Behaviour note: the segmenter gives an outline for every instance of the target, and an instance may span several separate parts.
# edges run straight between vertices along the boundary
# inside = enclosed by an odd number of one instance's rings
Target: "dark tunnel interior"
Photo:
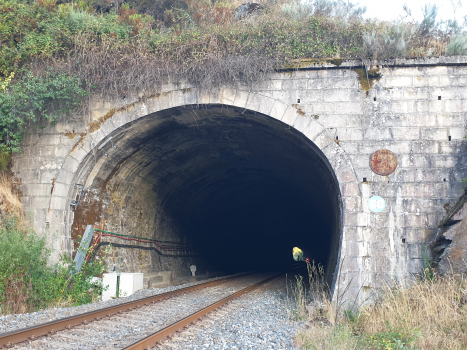
[[[308,258],[324,265],[326,271],[333,273],[336,266],[341,230],[341,203],[339,187],[331,166],[322,152],[300,132],[273,118],[250,111],[218,105],[200,105],[175,108],[147,116],[111,134],[117,150],[100,146],[107,155],[92,183],[95,188],[108,186],[111,178],[120,178],[122,183],[132,183],[134,187],[142,181],[151,184],[152,194],[148,200],[157,201],[157,207],[173,224],[182,240],[194,245],[209,268],[230,272],[263,269],[284,269],[293,262],[292,247],[300,247]]]

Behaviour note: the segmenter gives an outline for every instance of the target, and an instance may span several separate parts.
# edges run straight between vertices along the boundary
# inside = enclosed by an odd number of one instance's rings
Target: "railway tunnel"
[[[204,270],[234,272],[259,269],[277,269],[289,265],[292,260],[292,247],[297,246],[305,251],[305,256],[324,265],[329,283],[335,270],[340,245],[342,210],[339,186],[331,166],[323,153],[301,133],[285,124],[268,116],[248,110],[222,105],[195,105],[173,108],[148,115],[123,126],[106,136],[85,160],[76,175],[76,181],[85,185],[84,197],[73,213],[72,236],[82,234],[85,224],[94,224],[110,231],[131,234],[165,241],[180,242],[193,246],[199,254],[190,258],[163,258],[155,252],[138,249],[121,249],[119,254],[129,269],[150,271],[186,269],[186,265],[195,263]]]

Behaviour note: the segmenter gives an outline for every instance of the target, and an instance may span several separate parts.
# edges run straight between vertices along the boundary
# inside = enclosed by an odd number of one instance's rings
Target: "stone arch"
[[[361,199],[360,187],[350,159],[339,145],[329,131],[312,116],[305,115],[298,105],[288,105],[281,101],[255,92],[238,89],[224,88],[215,93],[202,93],[195,89],[174,89],[146,98],[142,98],[136,102],[108,112],[106,116],[98,123],[97,127],[86,135],[82,135],[66,158],[56,180],[55,189],[51,195],[47,221],[60,223],[61,227],[54,227],[56,231],[60,232],[61,237],[68,237],[68,242],[55,248],[71,250],[71,244],[69,240],[73,215],[69,205],[74,193],[74,184],[77,180],[85,159],[107,141],[107,137],[118,129],[130,124],[150,114],[178,107],[189,105],[217,105],[230,106],[260,113],[282,122],[297,130],[317,146],[327,159],[336,177],[340,191],[342,207],[340,247],[336,267],[337,272],[342,258],[345,254],[345,237],[346,228],[358,226],[358,215]],[[100,164],[96,164],[93,171],[98,172]],[[64,193],[69,193],[66,198],[60,195]]]

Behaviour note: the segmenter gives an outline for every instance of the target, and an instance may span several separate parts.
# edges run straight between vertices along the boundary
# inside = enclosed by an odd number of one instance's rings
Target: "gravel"
[[[173,286],[162,288],[151,288],[141,290],[129,296],[105,301],[100,301],[93,303],[72,307],[65,307],[46,309],[31,313],[21,314],[13,314],[2,316],[0,316],[0,334],[48,322],[59,319],[100,309],[151,296],[203,283],[216,280],[226,276],[195,281]]]
[[[293,339],[298,329],[303,326],[302,323],[295,322],[288,316],[287,299],[285,280],[276,280],[263,287],[247,294],[208,316],[208,317],[163,343],[154,349],[166,350],[171,349],[227,349],[231,350],[250,349],[285,349],[290,350],[299,348],[293,346]]]

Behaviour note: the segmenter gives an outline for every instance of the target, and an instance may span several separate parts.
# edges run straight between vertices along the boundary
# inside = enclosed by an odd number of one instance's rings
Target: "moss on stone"
[[[375,82],[380,80],[382,76],[379,72],[379,68],[375,67],[376,68],[370,68],[368,71],[365,66],[365,68],[359,68],[353,69],[357,74],[357,78],[360,84],[361,89],[366,92],[369,92],[372,88],[373,87]]]

